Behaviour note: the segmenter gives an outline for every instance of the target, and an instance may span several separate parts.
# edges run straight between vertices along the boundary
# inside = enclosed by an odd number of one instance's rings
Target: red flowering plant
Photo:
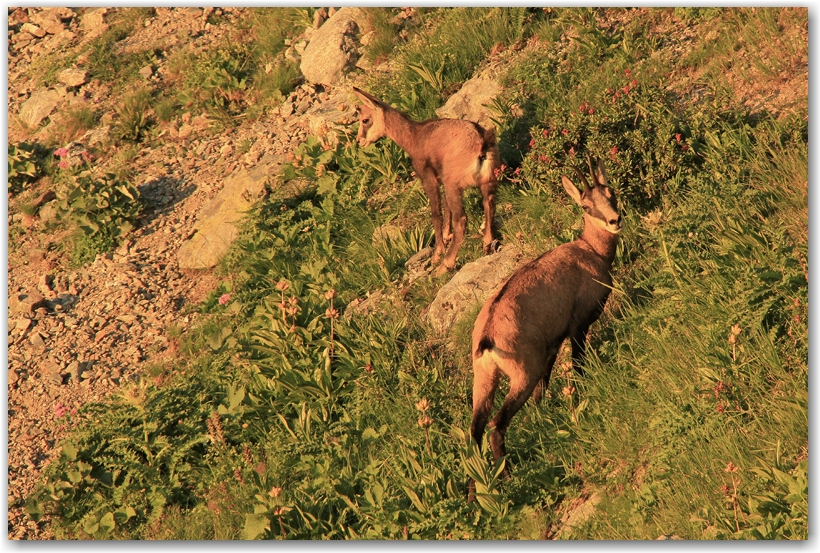
[[[689,139],[687,126],[672,107],[672,100],[659,85],[637,82],[629,73],[618,88],[608,88],[581,101],[569,110],[565,104],[555,103],[547,107],[540,124],[531,128],[529,146],[521,165],[521,184],[532,189],[558,190],[561,174],[567,173],[567,165],[586,166],[586,153],[604,159],[609,177],[618,189],[620,199],[641,212],[647,212],[659,205],[661,196],[679,182],[681,172],[691,171],[698,162],[696,143]]]

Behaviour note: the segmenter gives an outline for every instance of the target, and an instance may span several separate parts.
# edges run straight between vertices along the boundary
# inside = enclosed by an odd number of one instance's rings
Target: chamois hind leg
[[[453,240],[448,247],[447,252],[442,263],[436,272],[437,276],[455,268],[456,258],[459,250],[464,239],[467,223],[467,219],[463,204],[463,189],[456,183],[449,185],[445,183],[444,190],[448,207],[451,215],[451,219],[453,230]]]
[[[474,381],[473,386],[473,413],[470,431],[472,437],[480,451],[486,425],[492,410],[493,402],[499,383],[499,373],[497,365],[490,352],[485,351],[482,356],[473,360]],[[475,483],[471,478],[467,484],[467,502],[473,501],[475,497]]]
[[[492,246],[494,239],[494,223],[496,203],[495,197],[497,185],[497,181],[493,179],[481,184],[480,189],[483,200],[484,218],[483,249],[484,255],[492,253]]]
[[[445,194],[442,198],[444,216],[443,225],[443,232],[442,230],[444,244],[449,244],[451,241],[453,236],[452,227],[452,214]]]
[[[490,426],[495,429],[490,438],[493,455],[496,460],[506,455],[505,436],[511,420],[531,395],[541,376],[541,367],[528,366],[523,363],[511,360],[509,362],[511,366],[502,369],[510,378],[510,389],[502,406],[490,422]],[[503,474],[510,475],[508,462]]]
[[[489,352],[485,351],[481,357],[473,361],[474,372],[473,393],[473,412],[470,432],[478,447],[481,448],[483,435],[493,407],[493,402],[499,383],[499,372],[496,364]]]
[[[548,358],[543,376],[539,381],[534,390],[532,396],[533,403],[536,404],[540,403],[544,394],[548,387],[551,372],[557,357],[559,351],[554,351]]]
[[[425,193],[430,203],[432,220],[435,236],[435,246],[431,261],[431,264],[435,265],[444,253],[445,248],[442,230],[441,197],[439,191],[438,179],[434,171],[429,168],[421,168],[413,166],[419,176]]]

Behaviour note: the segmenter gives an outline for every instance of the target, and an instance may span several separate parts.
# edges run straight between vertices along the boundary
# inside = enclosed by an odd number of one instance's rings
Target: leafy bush
[[[223,42],[198,55],[190,55],[185,63],[183,88],[178,97],[180,103],[199,109],[205,109],[218,116],[223,117],[237,115],[245,106],[245,97],[248,79],[252,71],[252,52],[247,43]]]
[[[195,378],[182,385],[165,388],[149,387],[144,383],[128,387],[107,407],[98,404],[85,406],[75,415],[70,415],[78,430],[70,441],[64,442],[60,459],[50,465],[46,482],[27,500],[27,510],[35,521],[47,515],[58,520],[57,537],[71,539],[122,539],[158,520],[167,504],[189,504],[195,497],[196,483],[205,467],[207,444],[224,440],[224,434],[208,435],[208,420],[216,406],[207,398],[215,396],[214,382]]]
[[[531,129],[531,141],[521,166],[521,181],[526,188],[535,189],[545,187],[554,188],[572,164],[587,173],[585,156],[589,154],[605,161],[608,175],[617,186],[620,201],[626,204],[626,209],[638,209],[642,214],[659,205],[662,194],[677,192],[677,188],[698,166],[698,137],[693,138],[689,127],[673,108],[674,100],[657,85],[638,85],[628,72],[624,77],[622,88],[606,90],[572,110],[556,105],[544,113],[541,125]]]
[[[142,209],[142,204],[139,190],[129,182],[120,180],[113,174],[107,174],[100,178],[96,177],[89,171],[85,171],[71,178],[71,183],[62,195],[61,208],[78,226],[85,238],[79,241],[80,249],[74,262],[82,263],[92,260],[96,254],[108,251],[118,243],[120,238],[126,234],[133,228]]]
[[[9,144],[8,149],[8,191],[11,193],[19,193],[23,189],[25,185],[37,179],[42,171],[42,167],[35,153],[36,145],[25,143],[20,143],[16,144]]]

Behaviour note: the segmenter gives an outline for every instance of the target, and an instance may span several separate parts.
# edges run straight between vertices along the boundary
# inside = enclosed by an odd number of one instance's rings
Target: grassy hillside
[[[807,539],[808,354],[807,245],[807,10],[537,9],[430,10],[413,36],[380,41],[392,72],[374,71],[363,85],[419,118],[429,117],[494,50],[525,47],[500,77],[506,90],[496,103],[505,173],[497,200],[503,238],[533,256],[578,236],[583,218],[560,187],[561,163],[580,163],[587,152],[604,159],[626,222],[614,268],[615,289],[600,321],[591,329],[585,378],[568,371],[568,351],[561,354],[546,399],[522,408],[506,437],[512,476],[508,481],[468,440],[471,380],[468,320],[447,340],[434,339],[424,318],[426,308],[447,277],[422,279],[403,287],[404,262],[433,239],[427,201],[404,153],[386,139],[364,150],[345,140],[329,151],[310,138],[282,177],[308,183],[295,198],[276,193],[257,208],[221,269],[221,283],[200,307],[208,322],[180,337],[180,357],[152,370],[110,402],[87,405],[74,416],[75,429],[27,507],[34,518],[46,517],[59,537],[196,539],[287,538],[505,539],[509,538],[650,539],[673,534],[686,539]],[[481,256],[479,195],[472,190],[465,200],[471,227],[458,261],[464,264]],[[385,292],[385,305],[372,315],[338,316],[352,300],[377,291]],[[586,499],[596,505],[591,517],[568,526],[562,519]],[[399,226],[397,237],[373,241],[374,229],[387,222]],[[479,501],[466,503],[464,486],[470,476],[478,481]],[[253,107],[222,103],[226,119]],[[251,48],[247,72],[262,62]],[[786,83],[796,91],[788,96],[772,94]],[[191,98],[208,106],[213,97]]]

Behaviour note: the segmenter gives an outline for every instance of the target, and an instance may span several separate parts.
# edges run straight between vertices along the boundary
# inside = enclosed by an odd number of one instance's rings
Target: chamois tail
[[[495,347],[494,341],[489,335],[485,335],[479,342],[475,352],[474,353],[474,359],[482,355],[484,351],[492,349]]]

